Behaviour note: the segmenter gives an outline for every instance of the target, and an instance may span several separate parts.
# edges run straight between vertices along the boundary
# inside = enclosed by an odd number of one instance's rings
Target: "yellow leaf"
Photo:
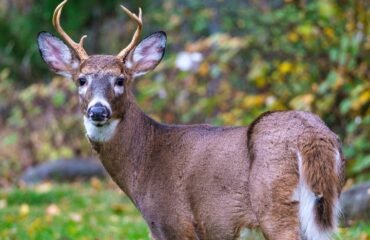
[[[354,110],[358,110],[365,104],[370,101],[370,91],[363,91],[365,92],[361,93],[359,97],[353,102],[352,106]]]
[[[288,39],[290,42],[294,42],[293,43],[298,41],[299,39],[299,35],[295,32],[290,32],[288,35]]]
[[[221,82],[219,86],[219,92],[221,93],[220,98],[223,94],[223,96],[230,96],[232,91],[232,89],[230,85],[229,81],[225,80]]]
[[[263,95],[247,95],[249,96],[245,96],[242,102],[242,107],[246,109],[253,107],[257,107],[262,106],[265,102],[265,96]]]
[[[235,115],[230,112],[226,113],[225,113],[221,115],[221,119],[223,120],[224,124],[229,125],[233,125],[235,123],[236,119]]]
[[[324,33],[331,39],[335,39],[336,35],[335,37],[335,33],[333,29],[331,28],[326,27],[325,29],[324,27]]]
[[[255,83],[257,87],[263,87],[266,85],[267,81],[267,79],[266,78],[269,67],[267,63],[258,58],[257,58],[253,60],[250,66],[250,70],[248,74],[248,78],[253,82]]]
[[[198,71],[199,75],[204,77],[208,75],[209,71],[209,64],[206,62],[202,62],[204,63],[201,63],[198,69]]]
[[[259,76],[261,77],[258,77],[255,79],[255,83],[258,88],[262,88],[262,87],[266,86],[267,81],[266,81],[267,79],[263,76]]]
[[[113,204],[111,207],[114,212],[117,213],[123,213],[129,211],[130,211],[131,208],[132,207],[126,204],[122,204],[118,203],[117,204]]]
[[[45,222],[40,219],[42,218],[35,218],[27,228],[28,234],[32,236],[33,235],[37,233],[38,232],[40,232],[45,225]]]
[[[313,34],[314,30],[314,26],[312,24],[306,23],[308,24],[302,24],[297,27],[297,32],[304,37],[306,37],[306,38]]]
[[[311,109],[311,105],[314,99],[314,96],[311,94],[304,94],[306,95],[301,95],[294,98],[290,101],[290,106],[292,106],[292,108],[301,110],[310,111]]]
[[[90,180],[90,184],[95,190],[99,190],[103,187],[102,186],[101,182],[98,178],[94,177]]]
[[[366,233],[361,233],[360,238],[360,240],[368,240],[369,238],[368,234]]]
[[[285,61],[281,63],[280,63],[278,67],[278,71],[283,74],[285,74],[289,73],[293,70],[293,66],[292,63],[288,62],[289,61]]]
[[[21,216],[23,217],[28,215],[30,210],[29,205],[25,204],[22,204],[20,207],[19,212],[20,216]]]

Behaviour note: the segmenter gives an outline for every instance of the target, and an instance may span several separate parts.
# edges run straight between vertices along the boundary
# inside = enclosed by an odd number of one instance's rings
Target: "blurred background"
[[[218,125],[248,125],[260,114],[266,111],[294,109],[311,111],[319,115],[342,140],[344,153],[347,160],[347,188],[370,182],[370,0],[227,0],[182,1],[178,0],[106,1],[98,0],[84,1],[70,0],[63,10],[61,24],[75,41],[87,33],[85,47],[89,54],[117,54],[130,41],[136,26],[118,7],[123,4],[135,13],[142,6],[144,24],[143,37],[161,29],[167,33],[168,42],[164,59],[154,72],[136,80],[135,89],[137,100],[142,109],[156,120],[167,123],[208,123]],[[137,212],[102,172],[84,134],[75,86],[72,82],[50,72],[39,55],[36,43],[37,32],[48,31],[55,34],[50,18],[60,0],[0,0],[0,239],[148,239],[148,230]],[[370,239],[370,213],[344,221],[339,231],[337,239]],[[81,161],[95,170],[74,175],[72,171]],[[365,202],[370,206],[369,186],[363,189]],[[59,182],[73,178],[81,179],[87,177],[88,181],[74,181],[68,184]],[[57,177],[59,181],[49,182]]]

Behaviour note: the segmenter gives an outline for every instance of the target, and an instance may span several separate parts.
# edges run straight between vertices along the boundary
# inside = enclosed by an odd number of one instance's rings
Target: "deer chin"
[[[120,120],[116,119],[108,120],[101,122],[97,122],[92,120],[85,116],[84,117],[84,125],[86,132],[87,135],[89,139],[95,142],[106,142],[110,140],[115,134],[117,126]]]

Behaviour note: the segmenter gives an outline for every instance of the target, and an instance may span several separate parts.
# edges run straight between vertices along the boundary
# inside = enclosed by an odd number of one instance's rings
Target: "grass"
[[[127,198],[116,187],[109,183],[102,183],[98,180],[94,180],[89,184],[85,183],[65,184],[54,184],[46,183],[30,188],[13,188],[0,191],[0,239],[5,240],[21,240],[25,239],[46,240],[54,239],[59,240],[110,240],[149,239],[149,232],[145,223],[138,212]],[[360,223],[350,228],[340,228],[335,239],[355,239],[366,240],[370,239],[370,223]],[[257,239],[255,236],[248,239]]]
[[[11,189],[0,193],[0,239],[31,239],[40,240],[61,239],[65,240],[86,239],[105,239],[109,240],[120,239],[149,239],[149,233],[145,223],[140,216],[138,212],[127,198],[114,187],[101,186],[99,182],[92,185],[86,184],[68,184],[57,185],[45,184],[37,186],[33,188],[21,189]]]

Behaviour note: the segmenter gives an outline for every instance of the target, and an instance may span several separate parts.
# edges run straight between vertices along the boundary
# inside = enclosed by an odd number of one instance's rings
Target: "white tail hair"
[[[315,210],[315,206],[320,196],[315,195],[312,191],[309,186],[306,182],[304,176],[302,162],[302,158],[301,154],[297,151],[297,156],[299,173],[300,179],[295,193],[293,197],[299,201],[299,215],[301,235],[303,239],[308,240],[329,240],[333,231],[337,225],[337,220],[339,213],[338,200],[337,198],[332,207],[334,213],[332,217],[333,227],[331,228],[323,228],[317,221]],[[338,157],[339,153],[335,156]],[[340,162],[336,161],[335,163]]]

